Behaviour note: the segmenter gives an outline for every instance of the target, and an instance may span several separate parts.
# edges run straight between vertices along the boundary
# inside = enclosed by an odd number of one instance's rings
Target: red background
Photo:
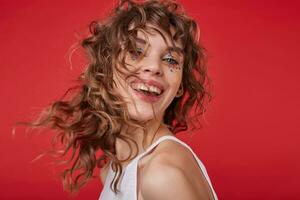
[[[299,150],[300,89],[299,78],[300,68],[299,54],[300,50],[299,35],[299,3],[295,1],[267,1],[249,0],[239,1],[231,0],[225,1],[221,0],[199,1],[185,0],[181,1],[188,13],[200,23],[202,41],[208,50],[209,60],[209,71],[215,86],[215,98],[208,111],[206,118],[207,124],[193,137],[183,134],[178,136],[192,147],[206,166],[219,198],[229,200],[241,199],[245,200],[249,199],[300,199]],[[30,139],[26,136],[24,128],[18,128],[14,138],[11,133],[13,124],[17,121],[29,119],[50,102],[60,97],[66,89],[74,84],[74,80],[82,68],[82,58],[75,52],[72,70],[67,57],[69,49],[86,29],[90,21],[106,14],[113,4],[98,0],[74,1],[0,0],[0,54],[1,120],[0,151],[1,155],[0,174],[0,199],[69,199],[68,194],[62,190],[61,182],[57,175],[57,169],[50,164],[51,159],[46,158],[30,164],[30,161],[48,145],[49,135],[39,135]],[[101,183],[95,179],[73,199],[97,199],[102,189]]]

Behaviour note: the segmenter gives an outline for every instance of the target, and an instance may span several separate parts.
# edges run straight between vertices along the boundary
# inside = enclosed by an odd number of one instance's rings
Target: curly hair
[[[185,93],[179,98],[174,98],[164,113],[163,122],[175,134],[180,131],[188,129],[188,125],[192,118],[203,115],[206,110],[206,103],[213,99],[210,90],[210,83],[207,72],[205,50],[199,42],[199,29],[196,21],[187,16],[179,4],[170,0],[164,1],[153,0],[145,1],[121,0],[104,21],[93,21],[90,25],[90,35],[81,41],[82,46],[87,54],[89,63],[86,69],[79,77],[80,82],[78,86],[70,89],[66,92],[75,91],[71,98],[62,98],[52,103],[41,113],[40,117],[31,122],[25,122],[29,127],[36,128],[48,127],[56,131],[54,143],[59,143],[61,147],[53,150],[62,157],[72,153],[68,161],[73,164],[63,172],[64,187],[71,191],[77,191],[87,183],[94,176],[96,167],[101,168],[110,160],[117,172],[110,186],[115,193],[119,191],[117,187],[123,169],[120,161],[116,156],[115,142],[117,138],[126,142],[132,141],[137,146],[136,142],[130,136],[121,134],[121,130],[126,124],[135,127],[144,128],[143,123],[131,119],[128,113],[127,105],[120,95],[114,91],[113,68],[119,64],[125,68],[123,52],[134,49],[138,30],[144,30],[147,23],[152,24],[169,34],[170,38],[174,41],[179,41],[183,44],[184,56],[182,85]],[[170,31],[171,27],[175,30],[175,34],[171,35]],[[189,117],[190,111],[193,111],[194,117]],[[99,157],[99,152],[103,152]]]

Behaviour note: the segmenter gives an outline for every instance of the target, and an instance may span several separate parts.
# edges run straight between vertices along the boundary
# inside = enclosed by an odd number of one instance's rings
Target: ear
[[[184,92],[183,85],[182,83],[181,83],[179,88],[177,92],[175,97],[177,97],[177,98],[182,96]]]

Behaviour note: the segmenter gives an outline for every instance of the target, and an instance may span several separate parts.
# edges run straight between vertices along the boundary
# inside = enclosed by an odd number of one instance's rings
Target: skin
[[[175,42],[175,46],[172,45],[172,42],[164,31],[148,23],[149,31],[150,33],[139,31],[137,35],[138,39],[137,46],[138,50],[146,54],[142,59],[138,60],[136,56],[129,53],[127,53],[125,61],[127,63],[127,67],[132,70],[137,70],[139,78],[149,80],[155,80],[164,86],[164,92],[162,98],[158,101],[152,104],[144,101],[134,94],[133,89],[128,84],[133,80],[129,78],[126,82],[123,76],[116,72],[112,75],[116,84],[116,90],[128,103],[128,109],[130,117],[137,120],[146,121],[147,134],[143,145],[142,130],[138,129],[134,130],[127,126],[131,135],[137,143],[140,150],[146,148],[158,138],[164,135],[173,135],[163,123],[163,116],[165,111],[175,97],[182,81],[183,68],[183,61],[184,55],[174,51],[169,51],[169,47],[175,47],[181,49],[182,45],[178,42]],[[123,146],[128,146],[121,141],[117,141],[116,149],[120,148],[120,159],[126,158],[130,155],[129,148],[126,151]],[[163,38],[159,33],[153,30],[153,28],[159,29],[164,34],[166,41]],[[149,44],[148,49],[146,44],[145,44],[148,38]],[[175,32],[171,28],[171,33]]]
[[[142,100],[134,94],[128,83],[124,79],[116,73],[113,74],[117,87],[116,88],[123,98],[128,101],[128,108],[130,117],[139,120],[147,121],[146,127],[148,132],[145,139],[146,143],[143,144],[142,130],[136,129],[132,129],[131,133],[133,138],[137,142],[140,154],[142,149],[146,148],[162,136],[167,135],[174,135],[163,123],[163,116],[165,111],[175,97],[182,81],[182,66],[184,55],[177,52],[171,52],[167,49],[173,44],[165,32],[158,28],[164,35],[167,40],[165,41],[161,35],[156,32],[146,33],[150,45],[147,49],[143,41],[147,40],[145,36],[142,32],[138,32],[138,36],[141,40],[137,44],[138,50],[145,52],[145,57],[139,60],[136,55],[126,54],[126,62],[129,67],[137,67],[139,78],[155,80],[163,84],[165,88],[163,97],[152,105]],[[160,143],[152,152],[140,158],[138,165],[138,171],[137,190],[138,200],[163,200],[170,199],[174,200],[185,199],[193,200],[206,199],[213,199],[209,186],[198,165],[191,152],[186,148],[176,142],[168,140]],[[127,144],[117,139],[116,145],[117,155],[118,159],[126,159],[130,154],[130,150]],[[103,184],[107,173],[107,169],[103,169],[101,176]],[[179,42],[175,42],[176,47],[183,48]],[[126,167],[129,161],[122,164]],[[148,24],[149,27],[156,27]],[[179,64],[174,64],[174,60]]]
[[[138,60],[138,56],[127,52],[125,62],[127,63],[127,67],[133,70],[137,70],[139,78],[149,80],[155,80],[164,86],[165,90],[161,99],[153,104],[144,101],[135,95],[129,84],[132,80],[130,78],[126,83],[124,79],[119,73],[114,73],[114,79],[116,83],[116,90],[123,98],[129,102],[128,105],[129,114],[131,118],[142,121],[148,121],[150,124],[154,121],[159,124],[162,120],[165,111],[174,98],[178,90],[182,80],[182,75],[183,55],[172,51],[173,52],[168,51],[168,47],[172,45],[171,40],[167,37],[167,45],[160,34],[150,29],[152,35],[139,31],[137,35],[138,38],[137,43],[137,50],[145,55],[142,59]],[[149,46],[147,49],[146,41],[148,37],[149,41]],[[181,44],[175,43],[176,47],[181,48]],[[148,25],[150,27],[154,26]]]

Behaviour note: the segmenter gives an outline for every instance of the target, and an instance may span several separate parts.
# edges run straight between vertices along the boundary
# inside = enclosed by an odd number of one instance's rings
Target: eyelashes
[[[170,53],[166,55],[163,59],[163,61],[165,61],[171,65],[174,66],[175,65],[179,65],[179,63]]]
[[[143,53],[143,49],[138,47],[136,50],[130,50],[129,52],[132,60],[134,60],[134,61],[138,59]]]
[[[168,64],[169,66],[178,68],[179,64],[179,61],[173,57],[171,53],[168,53],[167,55],[162,58],[162,60]],[[138,47],[138,48],[135,49],[137,50],[133,50],[129,51],[131,59],[134,61],[135,61],[143,55],[144,51],[142,48]],[[145,55],[144,56],[145,58]]]

